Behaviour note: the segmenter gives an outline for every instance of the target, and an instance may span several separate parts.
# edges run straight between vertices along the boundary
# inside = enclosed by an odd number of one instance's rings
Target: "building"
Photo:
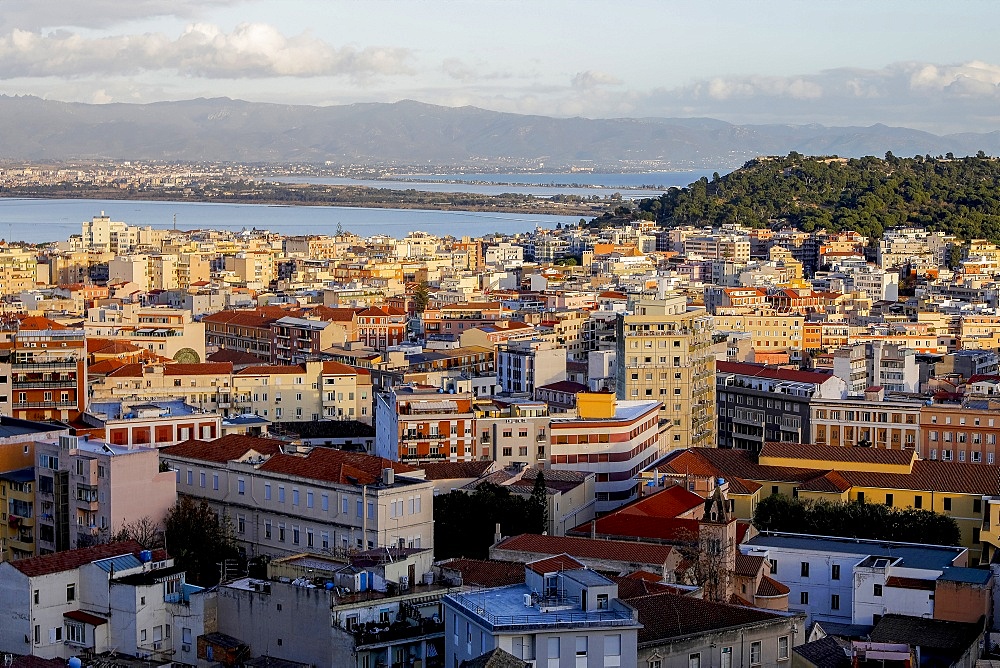
[[[604,513],[635,499],[639,492],[638,473],[664,454],[659,416],[660,401],[620,401],[609,393],[580,393],[578,397],[577,417],[552,417],[550,424],[550,451],[548,467],[553,469],[592,472],[596,474],[597,512]]]
[[[221,435],[222,418],[219,413],[202,411],[188,404],[182,399],[166,400],[92,402],[80,420],[89,426],[104,430],[104,437],[109,444],[130,448],[134,446],[163,447],[196,437],[212,439]]]
[[[287,316],[271,323],[271,363],[279,365],[299,364],[308,361],[319,361],[320,352],[335,344],[336,329],[330,322]]]
[[[630,401],[656,401],[660,403],[660,417],[670,425],[669,448],[676,449],[698,446],[714,446],[716,442],[715,422],[716,414],[714,379],[714,355],[710,352],[713,330],[713,320],[703,308],[687,306],[686,297],[678,296],[659,302],[638,302],[634,314],[618,316],[616,328],[617,394],[619,399]]]
[[[63,435],[55,439],[35,441],[36,551],[39,555],[92,545],[108,538],[128,523],[148,518],[159,523],[176,502],[174,475],[160,470],[157,450],[143,447],[127,448],[84,436]]]
[[[445,666],[453,666],[472,659],[498,647],[520,659],[547,666],[564,666],[637,668],[637,632],[641,625],[635,618],[633,609],[618,599],[618,584],[567,557],[555,557],[532,562],[525,567],[525,583],[476,592],[448,594],[443,600],[445,628]]]
[[[27,420],[53,420],[70,421],[76,419],[85,408],[87,399],[87,376],[85,332],[81,329],[70,328],[43,317],[27,317],[20,320],[10,321],[0,329],[0,357],[6,353],[6,360],[0,363],[0,371],[10,369],[0,382],[0,402],[10,416]]]
[[[820,622],[827,631],[839,626],[872,626],[883,614],[902,613],[940,619],[943,611],[964,617],[953,621],[977,620],[989,611],[991,604],[992,574],[988,571],[968,568],[968,551],[964,548],[794,534],[765,533],[752,538],[739,547],[745,554],[758,555],[770,560],[772,576],[790,588],[789,608],[806,614],[810,622]],[[955,586],[960,583],[975,585],[980,594],[965,601],[967,606],[964,612],[955,608],[964,595]]]
[[[948,462],[997,464],[1000,453],[997,449],[997,438],[1000,433],[1000,402],[989,399],[972,397],[960,403],[948,402],[927,402],[921,407],[919,417],[918,454],[927,459]]]
[[[546,342],[534,340],[512,341],[498,347],[496,362],[498,382],[503,392],[514,394],[526,394],[532,398],[537,387],[566,380],[566,349],[554,342]]]
[[[834,351],[833,373],[848,383],[847,391],[850,396],[861,396],[869,387],[881,387],[890,393],[917,393],[920,389],[920,373],[916,358],[916,351],[901,344],[875,340],[867,343],[857,343]]]
[[[919,399],[888,395],[880,388],[873,389],[861,396],[842,399],[830,398],[815,398],[810,405],[810,417],[811,437],[808,441],[818,445],[847,446],[869,445],[876,448],[899,449],[916,449],[923,458],[929,451],[921,438],[921,415],[925,402]]]
[[[205,360],[205,328],[203,324],[194,320],[190,311],[166,306],[144,306],[126,303],[109,305],[90,309],[84,326],[88,337],[104,338],[115,341],[125,341],[159,356],[186,363],[197,363]]]
[[[500,468],[515,465],[524,467],[550,463],[550,449],[549,426],[551,421],[549,408],[544,402],[525,400],[495,400],[487,403],[481,402],[475,403],[474,452],[478,459],[495,461]]]
[[[0,249],[0,296],[4,297],[17,296],[36,287],[38,266],[36,254],[28,249],[3,245]]]
[[[717,430],[719,447],[732,447],[759,452],[765,443],[771,441],[794,442],[809,442],[811,437],[810,420],[810,405],[814,398],[840,399],[846,392],[846,383],[834,375],[744,363],[718,361],[716,365]]]
[[[365,454],[320,447],[296,447],[274,440],[232,435],[211,441],[190,441],[160,450],[161,461],[175,471],[178,493],[208,502],[218,513],[227,515],[233,524],[236,538],[251,555],[285,556],[301,552],[318,553],[347,552],[386,546],[433,547],[433,483],[423,480],[421,471],[406,465]]]
[[[475,419],[471,395],[464,393],[444,393],[437,388],[405,386],[376,394],[376,454],[391,461],[420,462],[443,460],[454,461],[468,461],[477,459],[474,427]]]

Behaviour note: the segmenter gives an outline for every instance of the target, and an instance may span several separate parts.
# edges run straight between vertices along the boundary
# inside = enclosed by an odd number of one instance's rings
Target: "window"
[[[770,571],[771,575],[773,575],[777,574],[778,570],[778,562],[774,559],[770,559]]]
[[[199,484],[201,488],[205,488],[206,486],[206,473],[203,471],[199,473]]]
[[[973,513],[978,514],[982,512],[982,499],[973,499]]]
[[[35,589],[33,593],[33,603],[37,605],[40,601],[40,594],[39,590]]]
[[[241,495],[245,495],[245,480],[241,478],[242,479],[238,479],[238,494]]]
[[[944,498],[943,501],[943,509],[946,511],[951,511],[952,509],[952,499],[950,498]]]
[[[880,584],[874,584],[873,587],[873,596],[877,597],[881,597],[882,595],[883,586]]]
[[[264,486],[264,499],[266,500],[270,500],[271,498],[271,487],[270,483],[265,483]]]
[[[840,578],[841,568],[839,564],[833,564],[831,567],[831,580],[839,580]]]
[[[576,653],[575,651],[577,657],[586,657],[588,652],[588,636],[576,636]]]
[[[788,636],[782,636],[778,638],[777,649],[777,656],[778,660],[787,660],[789,657],[789,640]]]
[[[804,591],[800,592],[800,604],[804,605],[808,605],[809,601],[809,598],[808,591]]]
[[[279,486],[278,489],[278,499],[279,503],[285,503],[285,489],[283,486]]]
[[[76,644],[85,644],[84,626],[83,624],[75,623],[68,623],[66,625],[66,636],[68,642]]]
[[[914,500],[914,508],[917,509],[921,509],[922,507],[922,495],[915,495]]]
[[[893,504],[894,498],[892,493],[888,493],[887,492],[886,497],[885,505],[892,508]]]
[[[840,610],[840,596],[834,593],[831,597],[831,601],[830,605],[832,611]]]
[[[71,583],[66,586],[66,601],[69,602],[75,601],[75,583]]]
[[[616,657],[621,656],[621,634],[604,635],[604,655],[610,657]]]
[[[701,653],[693,653],[689,655],[688,666],[690,668],[701,668]]]
[[[217,474],[213,474],[213,490],[218,491],[219,489],[219,475]],[[269,493],[267,497],[268,499],[270,498]]]
[[[307,491],[306,498],[306,508],[314,508],[314,493],[310,491]]]
[[[732,647],[723,647],[721,653],[721,661],[720,668],[732,668]]]
[[[809,562],[801,562],[800,571],[801,577],[809,577]]]
[[[547,655],[549,659],[560,658],[560,637],[552,637],[548,638],[547,651]]]
[[[762,646],[761,641],[753,641],[750,645],[750,666],[757,666],[761,665],[761,650]]]
[[[298,489],[292,489],[292,506],[298,506],[300,502],[300,494]]]
[[[321,496],[321,508],[324,512],[329,510],[329,497],[326,493]]]

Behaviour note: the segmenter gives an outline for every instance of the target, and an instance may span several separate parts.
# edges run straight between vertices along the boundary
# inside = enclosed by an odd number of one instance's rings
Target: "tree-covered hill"
[[[756,158],[725,177],[703,178],[682,189],[674,189],[658,198],[639,201],[633,216],[654,220],[663,226],[740,224],[756,228],[789,224],[808,232],[823,228],[833,231],[849,229],[877,239],[889,227],[905,225],[952,233],[963,239],[986,238],[1000,242],[1000,161],[982,154],[966,158],[934,157],[897,158],[890,153],[883,159],[871,157],[852,159],[805,157],[794,152],[783,158]],[[604,216],[606,220],[624,214],[622,207]]]

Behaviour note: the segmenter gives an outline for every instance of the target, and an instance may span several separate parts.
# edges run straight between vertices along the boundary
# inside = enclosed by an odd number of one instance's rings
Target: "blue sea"
[[[557,224],[577,223],[581,217],[506,213],[314,206],[282,206],[247,204],[121,200],[0,198],[0,239],[36,243],[65,240],[72,234],[80,234],[82,223],[104,212],[113,219],[133,225],[172,229],[175,215],[177,229],[220,229],[237,231],[250,228],[265,229],[284,234],[333,234],[339,225],[345,230],[363,236],[383,234],[401,238],[413,231],[422,231],[438,235],[481,236],[496,232],[510,233],[531,231],[537,227],[554,228]]]

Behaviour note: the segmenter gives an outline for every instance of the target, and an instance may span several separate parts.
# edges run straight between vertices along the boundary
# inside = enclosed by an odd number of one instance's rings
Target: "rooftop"
[[[831,553],[886,557],[900,560],[896,565],[903,567],[942,571],[951,566],[954,561],[967,550],[963,547],[944,546],[907,543],[896,543],[863,539],[830,537],[812,535],[763,532],[743,543],[743,547],[766,549],[773,548],[808,551],[822,553]]]

